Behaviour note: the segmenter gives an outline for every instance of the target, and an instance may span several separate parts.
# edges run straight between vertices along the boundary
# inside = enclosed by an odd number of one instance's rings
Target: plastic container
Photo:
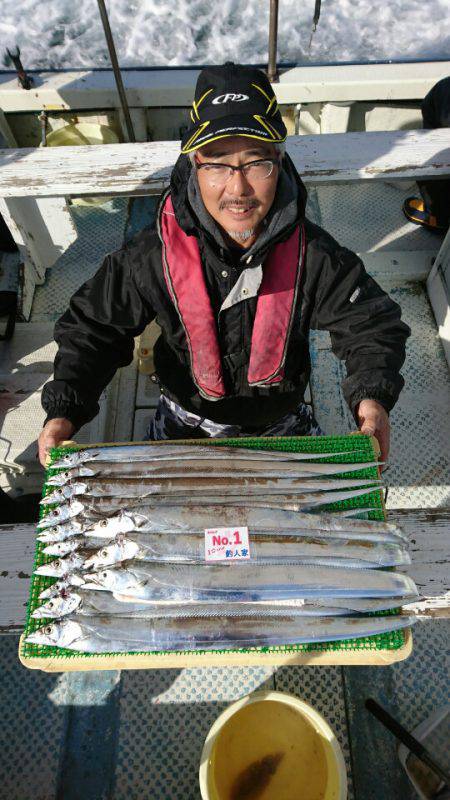
[[[81,146],[119,143],[119,139],[117,135],[112,129],[107,126],[94,123],[81,123],[70,124],[50,132],[46,135],[46,144],[48,147],[63,146]],[[72,198],[72,204],[77,205],[90,206],[103,204],[110,201],[110,197],[93,198],[89,197]]]
[[[289,758],[294,769],[291,776],[300,775],[303,766],[305,781],[311,794],[317,800],[346,800],[348,787],[346,769],[342,751],[334,733],[324,718],[307,703],[291,695],[273,691],[263,691],[246,696],[228,707],[216,720],[209,732],[203,748],[199,772],[200,791],[203,800],[227,800],[231,797],[253,796],[248,783],[254,781],[266,787],[257,794],[263,799],[270,796],[299,797],[298,787],[288,790]],[[286,735],[284,740],[276,731],[277,726],[268,723],[270,713],[272,720],[278,711],[284,724],[289,720],[289,725],[279,731]],[[261,738],[263,745],[261,751],[256,741],[258,731],[263,731]],[[273,706],[258,709],[254,704],[264,705],[270,701]],[[317,778],[319,788],[314,792],[311,785]],[[245,767],[241,770],[240,757]],[[261,773],[261,769],[265,769],[266,775]],[[302,794],[302,800],[306,799],[306,794]],[[269,790],[272,781],[272,795]]]
[[[446,704],[437,710],[429,717],[411,731],[412,735],[424,745],[444,769],[450,770],[450,704]],[[398,748],[399,758],[420,800],[431,800],[443,785],[432,771],[412,754],[404,744],[400,744]]]

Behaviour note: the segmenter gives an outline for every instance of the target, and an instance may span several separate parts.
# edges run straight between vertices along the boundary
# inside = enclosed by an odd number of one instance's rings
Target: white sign
[[[218,527],[220,528],[205,529],[205,561],[229,561],[246,560],[250,558],[248,527]]]

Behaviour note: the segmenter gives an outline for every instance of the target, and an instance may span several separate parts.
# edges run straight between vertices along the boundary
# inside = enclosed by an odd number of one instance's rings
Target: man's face
[[[247,248],[255,241],[261,230],[261,224],[268,212],[274,200],[279,172],[279,167],[277,163],[268,177],[254,179],[236,170],[225,184],[216,181],[206,169],[197,169],[197,175],[201,196],[207,211],[228,235],[237,243]],[[228,164],[234,166],[240,166],[259,159],[278,158],[274,145],[246,137],[236,136],[222,139],[204,146],[195,155],[197,164],[207,163]]]

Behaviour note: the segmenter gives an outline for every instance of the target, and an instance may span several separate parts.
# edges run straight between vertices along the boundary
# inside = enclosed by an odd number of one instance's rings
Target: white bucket
[[[326,785],[319,800],[346,800],[348,787],[346,769],[342,751],[334,733],[324,718],[307,703],[291,695],[273,691],[262,691],[247,696],[230,705],[217,719],[208,733],[202,752],[199,774],[200,789],[202,800],[228,800],[220,793],[215,776],[215,768],[219,760],[218,748],[220,744],[219,736],[234,715],[246,707],[252,704],[268,701],[284,704],[299,714],[304,724],[306,720],[311,731],[310,744],[314,737],[318,736],[325,756],[326,770]],[[240,739],[244,747],[252,740],[245,737],[245,725]],[[266,744],[270,752],[269,734]],[[297,768],[301,769],[303,764],[299,763]],[[234,737],[233,742],[239,737]]]

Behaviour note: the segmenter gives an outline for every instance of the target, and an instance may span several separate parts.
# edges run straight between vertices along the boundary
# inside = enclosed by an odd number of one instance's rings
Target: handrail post
[[[97,0],[108,48],[117,88],[123,112],[129,140],[133,143],[136,141],[134,130],[131,118],[128,104],[119,66],[107,12],[104,0]]]
[[[269,36],[269,50],[268,73],[268,77],[271,82],[274,82],[278,80],[277,66],[277,46],[278,24],[278,0],[270,0]]]

